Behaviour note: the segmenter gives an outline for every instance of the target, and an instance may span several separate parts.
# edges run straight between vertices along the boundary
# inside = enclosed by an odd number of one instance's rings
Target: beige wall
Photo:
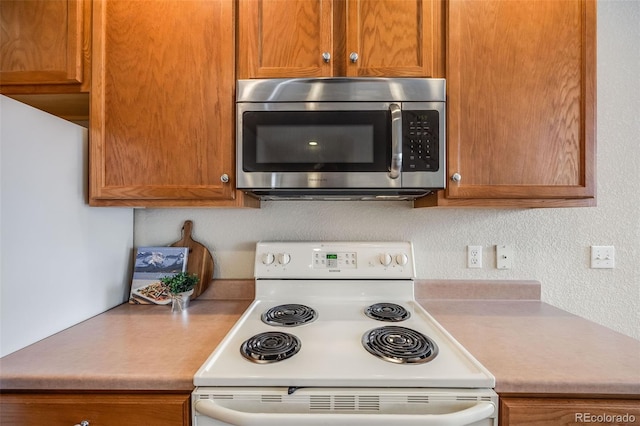
[[[257,240],[408,240],[413,241],[418,262],[417,273],[418,278],[473,279],[532,279],[541,281],[544,301],[636,338],[640,338],[640,193],[637,189],[640,175],[640,56],[637,51],[640,40],[640,2],[601,0],[598,5],[598,97],[597,150],[598,206],[593,208],[519,210],[471,209],[413,209],[405,202],[265,202],[260,210],[210,209],[157,209],[135,210],[135,245],[167,244],[179,239],[181,224],[186,219],[194,220],[194,237],[205,244],[214,252],[216,278],[251,278],[253,273],[253,251]],[[589,269],[590,245],[614,245],[616,250],[616,269]],[[510,270],[495,270],[494,244],[511,244],[514,248],[514,267]],[[482,245],[484,249],[484,268],[466,269],[466,245]]]

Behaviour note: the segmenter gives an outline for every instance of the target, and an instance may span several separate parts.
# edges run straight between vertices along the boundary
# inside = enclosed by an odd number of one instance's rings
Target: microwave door
[[[266,104],[241,105],[238,109],[238,187],[247,189],[304,188],[398,188],[402,185],[399,178],[402,161],[402,144],[396,137],[401,138],[401,113],[399,105],[386,103],[290,103]]]

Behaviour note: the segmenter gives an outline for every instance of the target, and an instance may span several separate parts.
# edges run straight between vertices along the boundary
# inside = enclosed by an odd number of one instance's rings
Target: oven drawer
[[[476,425],[497,426],[497,394],[489,389],[444,389],[334,388],[301,388],[290,393],[286,388],[197,388],[192,395],[193,426],[236,425],[244,424],[277,426],[300,425],[311,426],[316,425],[383,426],[433,425],[446,426]]]

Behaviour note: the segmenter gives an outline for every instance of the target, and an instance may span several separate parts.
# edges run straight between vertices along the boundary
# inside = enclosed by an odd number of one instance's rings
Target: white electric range
[[[225,425],[360,425],[497,425],[497,396],[492,389],[496,383],[494,377],[420,306],[414,299],[415,261],[411,242],[259,242],[256,248],[255,275],[256,294],[253,302],[195,375],[192,405],[194,426]]]

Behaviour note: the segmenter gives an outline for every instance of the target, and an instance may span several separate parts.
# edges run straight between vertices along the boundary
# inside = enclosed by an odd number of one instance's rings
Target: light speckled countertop
[[[421,304],[470,352],[496,377],[496,392],[501,393],[537,393],[619,395],[634,395],[640,398],[640,341],[631,338],[541,302],[536,301],[489,300],[420,300]]]
[[[229,301],[193,300],[185,314],[171,314],[169,306],[124,304],[4,357],[0,359],[0,389],[63,390],[138,390],[191,391],[193,387],[193,375],[249,304],[249,300]]]
[[[539,301],[539,284],[533,282],[475,283],[424,281],[416,289],[416,295],[421,304],[496,377],[496,392],[501,393],[525,394],[618,395],[640,398],[640,342]],[[0,359],[0,386],[1,390],[127,390],[191,391],[195,372],[250,303],[252,281],[215,282],[212,288],[191,304],[186,314],[171,314],[167,306],[122,305]],[[230,300],[216,300],[222,296],[234,298]]]

